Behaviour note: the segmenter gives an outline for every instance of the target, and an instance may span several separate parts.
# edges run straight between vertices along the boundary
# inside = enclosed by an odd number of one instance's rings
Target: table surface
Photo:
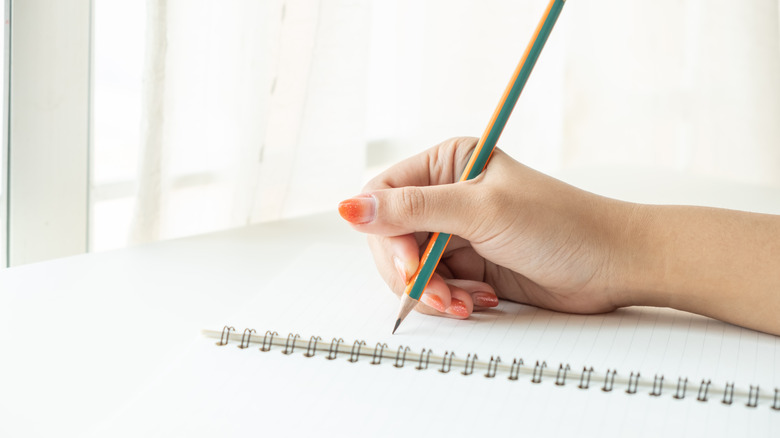
[[[0,436],[59,436],[86,432],[127,403],[199,334],[201,329],[222,326],[236,310],[312,241],[363,244],[364,238],[350,229],[334,212],[310,217],[260,225],[103,253],[88,254],[7,269],[0,272],[0,318],[3,353],[0,362]]]
[[[87,433],[138,395],[204,328],[220,326],[311,242],[337,242],[343,244],[364,245],[364,237],[352,231],[334,212],[108,252],[88,254],[7,269],[0,271],[0,339],[3,353],[0,362],[0,436],[43,436]],[[600,179],[589,178],[593,171],[581,173],[573,172],[563,179],[596,192],[623,199],[647,202],[693,203],[780,214],[780,190],[698,179],[680,178],[672,174],[647,176],[634,172],[599,172]]]

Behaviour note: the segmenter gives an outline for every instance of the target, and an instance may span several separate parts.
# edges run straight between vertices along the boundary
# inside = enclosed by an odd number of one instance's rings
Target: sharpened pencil
[[[483,171],[492,155],[494,148],[542,50],[566,0],[551,0],[548,5],[530,41],[485,130],[471,156],[461,176],[460,181],[473,179]],[[437,267],[451,237],[450,233],[433,233],[421,258],[418,270],[410,280],[402,297],[399,314],[392,332],[396,331],[402,322],[418,302]]]

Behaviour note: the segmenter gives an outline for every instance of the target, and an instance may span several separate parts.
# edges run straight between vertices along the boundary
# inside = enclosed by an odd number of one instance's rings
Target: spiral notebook
[[[228,321],[215,322],[193,339],[190,350],[178,359],[144,393],[101,430],[112,435],[281,436],[323,435],[328,436],[478,436],[490,433],[538,436],[657,436],[663,434],[681,436],[776,436],[780,428],[780,341],[775,337],[688,313],[656,308],[630,308],[603,315],[568,315],[507,302],[464,321],[412,314],[396,335],[390,335],[398,303],[376,273],[368,250],[352,246],[314,245],[288,271],[282,272]]]

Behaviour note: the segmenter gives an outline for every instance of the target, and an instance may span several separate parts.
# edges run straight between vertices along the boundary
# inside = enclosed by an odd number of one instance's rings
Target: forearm
[[[780,216],[701,207],[634,205],[624,236],[622,255],[625,265],[623,269],[627,303],[635,305],[647,305],[669,307],[705,315],[731,323],[769,333],[780,335]]]

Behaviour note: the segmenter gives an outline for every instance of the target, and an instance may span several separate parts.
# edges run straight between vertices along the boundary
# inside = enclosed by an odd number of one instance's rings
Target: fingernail
[[[452,315],[460,317],[468,317],[468,310],[464,302],[456,298],[452,298],[451,303],[449,308],[447,308],[445,312]]]
[[[339,205],[338,210],[340,215],[346,220],[353,224],[365,224],[373,221],[376,215],[376,201],[373,196],[366,194],[362,194],[343,201]]]
[[[420,300],[425,304],[433,308],[438,311],[443,312],[446,310],[441,298],[436,295],[430,294],[423,294]]]
[[[476,292],[471,295],[475,305],[485,307],[496,307],[498,304],[498,297],[490,292]]]
[[[405,270],[403,262],[397,256],[393,256],[393,261],[396,268],[404,284],[407,284],[407,277],[406,270]]]

